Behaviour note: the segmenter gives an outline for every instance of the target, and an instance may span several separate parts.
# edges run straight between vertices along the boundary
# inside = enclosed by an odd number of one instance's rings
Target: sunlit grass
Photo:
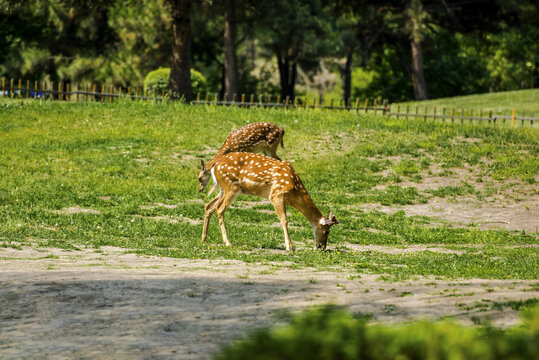
[[[456,228],[434,222],[425,217],[409,217],[402,211],[391,214],[365,210],[363,204],[401,205],[423,203],[432,197],[485,196],[485,192],[468,183],[421,192],[413,185],[400,186],[401,181],[422,182],[421,174],[435,164],[450,174],[455,169],[474,166],[484,177],[499,181],[510,180],[533,184],[539,171],[538,131],[528,128],[511,130],[481,126],[458,126],[392,119],[343,111],[221,108],[210,106],[132,102],[112,103],[61,103],[2,99],[0,105],[0,246],[15,248],[38,245],[72,249],[109,245],[123,247],[140,253],[196,259],[235,259],[250,262],[276,262],[321,268],[347,268],[362,272],[389,274],[394,278],[427,275],[443,277],[468,277],[530,279],[538,277],[537,248],[517,245],[537,244],[537,237],[529,234],[497,230],[482,231],[474,227]],[[200,157],[208,160],[215,154],[229,131],[256,121],[271,121],[285,128],[285,149],[279,149],[279,156],[291,161],[317,205],[326,216],[332,210],[341,223],[332,229],[327,252],[313,251],[312,229],[296,210],[289,211],[291,237],[298,251],[291,253],[284,252],[283,234],[270,202],[244,208],[232,205],[226,214],[227,229],[233,248],[224,248],[216,219],[211,220],[208,243],[201,243],[203,204],[210,199],[197,192],[197,174]],[[474,244],[480,247],[460,254],[442,254],[427,251],[397,255],[371,251],[351,251],[345,244],[396,246],[415,244],[439,244],[446,246]],[[253,197],[240,196],[238,200],[258,201]],[[507,250],[508,243],[517,247]]]

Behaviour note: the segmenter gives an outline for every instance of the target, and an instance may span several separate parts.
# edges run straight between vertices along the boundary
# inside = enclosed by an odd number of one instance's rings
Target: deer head
[[[313,225],[313,228],[315,236],[315,245],[317,249],[325,250],[327,243],[328,236],[330,231],[330,227],[336,224],[340,224],[333,213],[330,214],[328,218],[322,217],[317,225]]]
[[[205,164],[203,159],[201,159],[201,170],[199,171],[198,178],[198,186],[199,192],[203,191],[207,185],[210,179],[211,175],[210,171],[206,168]]]

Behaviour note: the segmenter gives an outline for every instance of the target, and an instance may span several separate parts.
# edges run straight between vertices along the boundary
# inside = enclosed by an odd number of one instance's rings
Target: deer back
[[[224,155],[233,152],[257,152],[273,145],[281,141],[285,131],[280,127],[272,123],[266,122],[259,122],[257,123],[252,123],[230,133],[227,137],[223,145],[217,155]]]
[[[300,179],[288,161],[280,161],[263,155],[243,152],[235,152],[216,157],[212,171],[218,184],[224,189],[231,188],[242,193],[261,196],[268,198],[272,193],[289,193],[293,191],[306,192]]]

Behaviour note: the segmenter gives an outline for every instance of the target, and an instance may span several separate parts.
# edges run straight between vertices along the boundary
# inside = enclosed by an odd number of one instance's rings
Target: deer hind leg
[[[286,214],[286,208],[284,202],[284,198],[281,196],[277,196],[270,198],[274,206],[283,228],[285,239],[285,246],[287,251],[292,251],[293,249],[288,230],[288,222]]]
[[[222,195],[222,193],[220,193],[220,194],[205,205],[205,213],[203,229],[202,237],[202,241],[205,242],[207,241],[207,234],[210,221],[211,217],[215,211],[217,202],[221,199]]]
[[[219,221],[219,224],[221,229],[223,240],[226,246],[232,246],[227,236],[226,230],[224,222],[224,214],[227,208],[230,204],[236,197],[238,194],[238,192],[226,192],[219,202],[216,206],[216,210]]]

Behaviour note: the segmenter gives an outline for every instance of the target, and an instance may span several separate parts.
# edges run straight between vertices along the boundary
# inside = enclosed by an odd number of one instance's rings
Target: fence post
[[[70,83],[67,83],[66,86],[66,101],[70,101],[71,98],[70,93]]]
[[[482,109],[480,109],[480,113],[479,118],[480,116],[479,122],[482,126],[482,121],[483,113]]]
[[[416,106],[415,110],[415,114],[414,118],[416,119],[418,116],[418,106]]]
[[[333,109],[333,104],[334,100],[335,99],[331,98],[330,103],[330,108]]]
[[[446,108],[444,108],[446,107],[442,108],[442,122],[445,123],[445,118]]]
[[[251,94],[250,97],[250,107],[254,105],[254,98],[255,98],[254,94]]]
[[[245,99],[245,95],[246,94],[242,93],[241,98],[241,107],[245,106],[244,105]]]
[[[462,107],[461,110],[461,115],[460,120],[461,118],[461,124],[463,124],[464,116],[464,111]]]
[[[19,100],[22,96],[22,79],[19,79],[18,84],[18,89],[19,91],[18,96]]]
[[[2,77],[2,96],[5,96],[5,87],[6,81],[5,77]]]
[[[521,124],[523,128],[524,124],[525,120],[524,121],[525,115],[525,110],[524,109],[522,113],[522,117]]]
[[[60,81],[58,85],[58,101],[63,100],[63,82]]]
[[[400,104],[398,104],[396,116],[397,120],[399,119],[400,113]]]
[[[373,102],[374,110],[374,115],[376,115],[377,111],[377,99],[374,99],[374,104]]]
[[[471,111],[470,118],[470,123],[473,123],[473,117],[474,109],[469,110]]]
[[[454,120],[455,110],[456,109],[452,108],[451,117],[452,124],[454,124]]]
[[[535,111],[532,111],[531,114],[531,119],[530,124],[533,128],[534,115]]]
[[[369,113],[368,112],[368,98],[365,99],[364,108],[365,114]]]
[[[408,120],[409,110],[409,106],[407,106],[406,109],[406,118],[405,116],[406,120]]]
[[[37,97],[38,89],[38,83],[37,79],[34,83],[34,91],[35,89],[34,95],[34,99],[38,98]]]
[[[13,98],[13,96],[14,90],[13,92],[14,84],[14,80],[15,79],[11,78],[10,83],[10,98]]]
[[[511,128],[515,127],[514,126],[515,119],[516,115],[516,109],[513,109],[512,111],[511,124]]]
[[[427,119],[427,115],[428,109],[427,111],[427,106],[425,106],[424,109],[424,119],[425,123]]]
[[[30,89],[30,82],[28,79],[26,82],[26,98],[28,98],[31,96],[29,95]]]

